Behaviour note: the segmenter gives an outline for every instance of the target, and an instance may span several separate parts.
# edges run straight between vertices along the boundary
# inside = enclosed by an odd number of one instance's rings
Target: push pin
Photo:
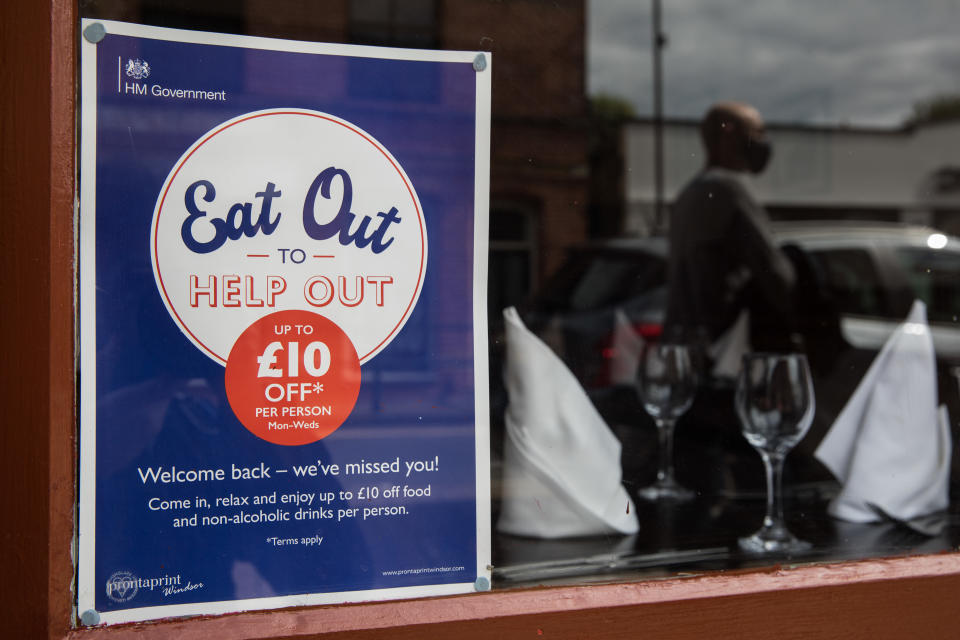
[[[106,30],[102,23],[91,23],[83,32],[84,38],[91,43],[96,44],[103,40],[106,34]]]

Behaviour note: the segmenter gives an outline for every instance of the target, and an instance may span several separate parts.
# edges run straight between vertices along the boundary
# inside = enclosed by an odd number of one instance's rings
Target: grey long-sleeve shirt
[[[752,196],[737,173],[725,169],[709,168],[696,175],[679,195],[672,210],[670,223],[669,292],[667,327],[688,330],[704,329],[711,340],[715,340],[733,323],[744,304],[744,292],[749,286],[754,297],[760,296],[761,306],[784,315],[789,310],[795,275],[791,264],[775,244],[770,234],[768,215]]]

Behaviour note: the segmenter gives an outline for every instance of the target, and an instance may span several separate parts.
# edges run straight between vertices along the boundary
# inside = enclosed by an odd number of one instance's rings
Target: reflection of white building
[[[808,219],[843,218],[908,221],[934,225],[960,235],[960,121],[903,129],[880,129],[768,125],[768,132],[775,151],[767,173],[753,180],[756,194],[775,218]],[[626,211],[625,232],[647,233],[653,220],[654,185],[653,158],[653,127],[650,121],[633,121],[626,126],[624,135]],[[671,121],[664,124],[664,197],[668,207],[687,180],[701,168],[704,161],[697,121]]]

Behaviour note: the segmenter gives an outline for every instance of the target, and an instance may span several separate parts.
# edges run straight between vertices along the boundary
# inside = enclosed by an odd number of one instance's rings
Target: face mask
[[[761,173],[767,165],[772,154],[772,147],[768,140],[757,140],[748,138],[746,143],[745,152],[745,157],[748,170],[755,174]]]

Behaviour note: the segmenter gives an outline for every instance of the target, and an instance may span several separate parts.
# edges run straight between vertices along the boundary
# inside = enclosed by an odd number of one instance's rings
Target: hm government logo
[[[148,62],[138,58],[136,59],[128,59],[125,69],[126,75],[137,80],[148,78],[151,72],[151,68]]]

